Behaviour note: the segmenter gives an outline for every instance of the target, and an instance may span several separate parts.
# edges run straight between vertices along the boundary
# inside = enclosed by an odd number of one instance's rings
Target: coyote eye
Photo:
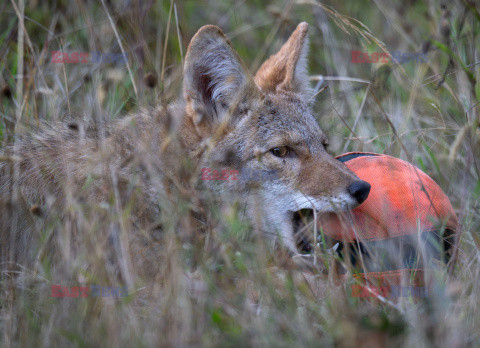
[[[271,149],[270,151],[274,156],[282,158],[288,156],[290,153],[290,149],[286,146],[282,146]]]

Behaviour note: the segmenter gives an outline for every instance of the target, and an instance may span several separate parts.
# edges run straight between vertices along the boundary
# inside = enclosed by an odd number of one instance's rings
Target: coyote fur
[[[185,58],[183,88],[183,98],[176,103],[143,110],[108,124],[95,123],[91,117],[63,120],[42,125],[38,130],[24,134],[4,150],[2,159],[11,159],[0,164],[0,228],[2,247],[2,261],[27,260],[39,254],[40,250],[31,250],[31,240],[38,239],[49,218],[70,221],[77,235],[85,231],[75,230],[75,220],[79,214],[74,207],[78,204],[87,204],[118,213],[129,211],[128,223],[121,224],[122,228],[148,230],[154,227],[166,196],[176,189],[180,197],[202,185],[226,202],[235,201],[245,204],[245,214],[258,231],[281,243],[292,253],[297,253],[293,217],[295,212],[304,209],[326,212],[349,210],[361,204],[368,195],[371,185],[361,180],[342,163],[333,158],[326,150],[327,138],[318,125],[312,109],[313,95],[307,71],[307,56],[308,52],[307,23],[300,23],[280,50],[264,62],[255,75],[251,75],[221,29],[212,25],[203,26],[192,39]],[[226,180],[200,181],[201,167],[237,170],[267,170],[276,172],[275,180]]]

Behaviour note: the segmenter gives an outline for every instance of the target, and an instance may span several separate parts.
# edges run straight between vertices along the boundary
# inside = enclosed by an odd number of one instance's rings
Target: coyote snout
[[[311,197],[311,201],[322,202],[322,204],[314,204],[311,208],[321,212],[332,211],[339,211],[354,208],[365,201],[368,196],[370,189],[370,184],[361,180],[343,164],[325,152],[321,157],[314,158],[309,160],[303,165],[299,175],[298,184],[300,191],[307,197]],[[303,205],[302,208],[308,208]]]

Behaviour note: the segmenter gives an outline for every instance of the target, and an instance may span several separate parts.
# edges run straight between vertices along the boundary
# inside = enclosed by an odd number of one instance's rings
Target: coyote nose
[[[347,189],[350,194],[356,199],[359,204],[363,203],[367,198],[369,194],[371,188],[370,184],[364,181],[356,181],[349,185]]]

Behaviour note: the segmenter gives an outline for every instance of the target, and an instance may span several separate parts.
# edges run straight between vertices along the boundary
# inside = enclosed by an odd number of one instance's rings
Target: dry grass
[[[12,273],[8,265],[1,265],[0,333],[2,346],[51,346],[72,344],[76,346],[187,345],[224,346],[252,345],[261,346],[384,346],[474,346],[479,344],[479,303],[480,193],[479,62],[480,7],[470,0],[447,2],[444,9],[438,1],[373,2],[363,1],[320,3],[313,1],[273,1],[266,6],[263,1],[153,1],[54,2],[56,6],[39,1],[14,1],[0,3],[0,140],[3,145],[14,139],[15,134],[43,120],[60,120],[70,113],[91,115],[97,121],[111,120],[142,106],[171,102],[180,95],[183,56],[190,38],[200,26],[211,23],[221,26],[252,70],[279,47],[299,21],[309,21],[311,42],[310,67],[319,91],[316,106],[320,124],[331,139],[331,151],[336,154],[352,150],[384,153],[408,160],[433,177],[450,198],[462,225],[458,262],[450,278],[443,269],[436,271],[436,291],[419,303],[406,298],[397,303],[370,303],[350,297],[349,284],[337,285],[326,276],[308,277],[300,271],[284,266],[285,256],[269,249],[239,217],[239,211],[221,212],[212,199],[203,199],[203,211],[209,213],[200,231],[187,220],[196,210],[197,192],[176,188],[165,194],[157,222],[162,225],[162,234],[138,251],[146,260],[142,267],[132,262],[127,246],[132,205],[118,206],[115,195],[109,202],[91,205],[72,198],[66,208],[70,217],[40,228],[40,245],[27,245],[39,254],[36,268]],[[128,52],[128,64],[51,64],[51,51],[59,50],[90,52]],[[350,50],[370,51],[428,52],[428,63],[384,64],[352,64]],[[70,286],[128,286],[127,298],[51,298],[51,284]],[[46,244],[58,246],[53,256],[45,252]]]

